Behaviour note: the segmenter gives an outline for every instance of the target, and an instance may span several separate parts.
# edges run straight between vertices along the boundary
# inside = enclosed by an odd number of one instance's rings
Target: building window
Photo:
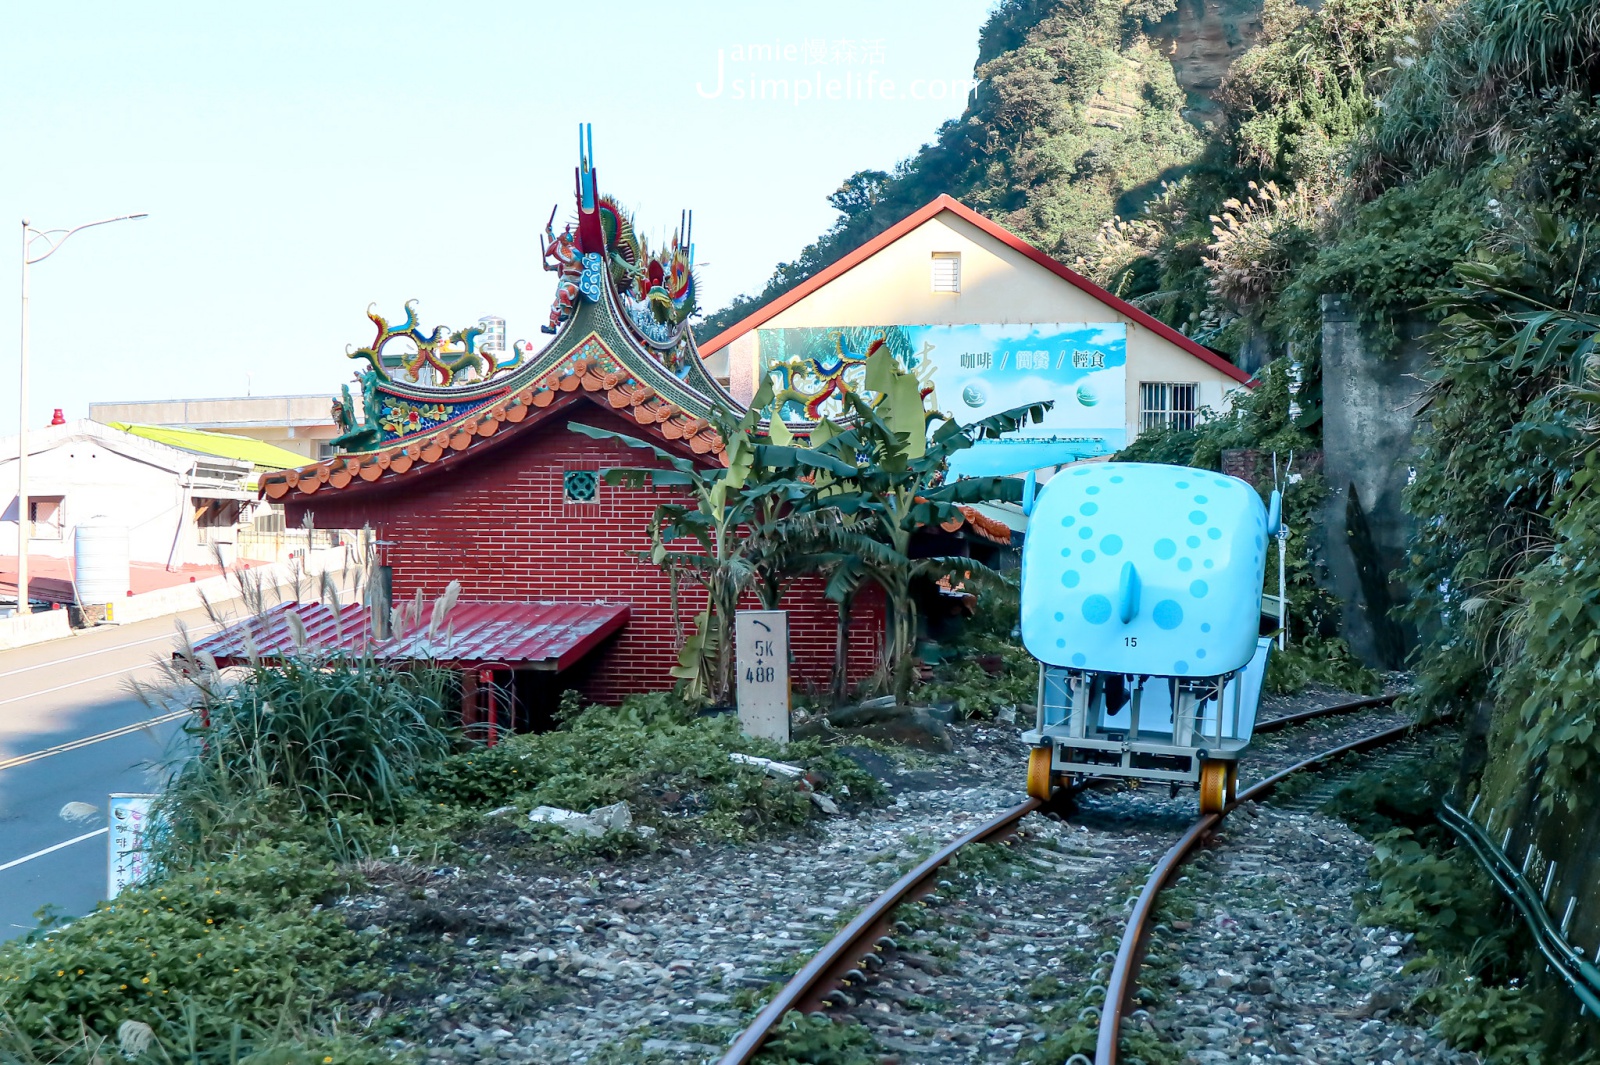
[[[591,503],[597,501],[598,472],[593,470],[566,470],[563,475],[564,489],[564,501],[570,503]]]
[[[285,514],[283,508],[280,504],[269,504],[257,509],[252,520],[254,532],[262,534],[282,534],[285,530]]]
[[[36,539],[45,539],[58,540],[63,538],[63,497],[57,496],[31,497],[28,504],[30,524],[30,537]]]
[[[339,451],[331,441],[317,441],[317,460],[324,461],[333,458]]]
[[[932,292],[959,293],[961,289],[961,256],[959,252],[933,252],[931,264]]]
[[[1156,427],[1169,427],[1182,430],[1194,429],[1197,422],[1197,401],[1198,385],[1194,383],[1166,383],[1144,382],[1140,384],[1140,431]]]

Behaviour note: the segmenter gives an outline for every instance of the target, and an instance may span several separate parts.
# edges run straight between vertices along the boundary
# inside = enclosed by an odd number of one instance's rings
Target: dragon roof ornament
[[[599,192],[590,125],[579,129],[579,161],[575,171],[576,217],[558,232],[553,224],[559,207],[553,208],[540,239],[542,265],[558,275],[556,294],[542,331],[553,336],[541,346],[518,339],[509,352],[484,346],[482,327],[425,329],[419,324],[416,300],[406,302],[404,318],[396,324],[368,307],[377,334],[369,346],[347,349],[347,356],[367,364],[356,376],[359,399],[346,384],[332,408],[340,433],[333,443],[347,454],[375,451],[414,437],[435,434],[563,370],[591,335],[602,338],[626,378],[651,387],[693,417],[704,417],[713,406],[737,407],[737,403],[709,376],[694,346],[688,322],[696,307],[691,212],[681,214],[678,227],[659,248],[653,248],[616,200]]]

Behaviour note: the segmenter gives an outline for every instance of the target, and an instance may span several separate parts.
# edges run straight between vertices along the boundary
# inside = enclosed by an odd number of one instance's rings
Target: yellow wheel
[[[1050,799],[1053,791],[1052,768],[1052,746],[1032,748],[1029,758],[1027,776],[1027,791],[1030,797],[1046,801]]]
[[[1226,805],[1228,794],[1228,763],[1208,759],[1202,763],[1199,785],[1199,809],[1201,814],[1221,813]]]

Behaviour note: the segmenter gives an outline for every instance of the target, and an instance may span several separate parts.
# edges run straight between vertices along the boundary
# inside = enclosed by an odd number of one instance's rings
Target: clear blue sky
[[[0,435],[16,431],[20,218],[44,229],[140,210],[152,217],[82,232],[32,274],[32,425],[43,424],[55,406],[81,417],[90,401],[244,394],[276,394],[331,391],[354,370],[344,348],[369,342],[368,302],[393,315],[416,297],[424,325],[463,326],[490,312],[506,317],[511,338],[539,339],[554,284],[539,267],[537,233],[555,203],[570,212],[577,122],[593,122],[600,185],[633,209],[647,236],[662,237],[692,207],[704,305],[710,310],[760,283],[833,220],[825,196],[855,169],[892,167],[961,110],[989,0],[819,0],[805,5],[736,3],[196,3],[9,3],[0,65],[0,186],[7,282],[0,294]]]

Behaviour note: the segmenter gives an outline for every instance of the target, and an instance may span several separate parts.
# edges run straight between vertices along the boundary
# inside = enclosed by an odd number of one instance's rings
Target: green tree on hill
[[[960,118],[944,123],[933,140],[889,172],[865,169],[846,178],[828,200],[841,214],[832,227],[790,261],[780,263],[760,293],[740,296],[696,324],[697,337],[711,337],[818,272],[944,192],[957,197],[1055,255],[1069,258],[1090,249],[1098,228],[1122,196],[1154,190],[1160,178],[1191,162],[1203,146],[1200,135],[1180,114],[1184,101],[1169,62],[1144,38],[1144,28],[1172,9],[1171,0],[1150,0],[1125,6],[1120,0],[1002,0],[982,27],[976,75],[981,81]]]

